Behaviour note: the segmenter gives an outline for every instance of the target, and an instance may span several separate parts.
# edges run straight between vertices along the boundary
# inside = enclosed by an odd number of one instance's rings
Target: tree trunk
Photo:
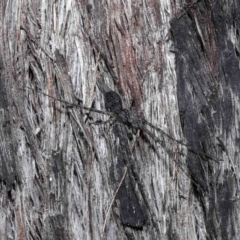
[[[0,169],[1,205],[0,236],[4,239],[77,239],[215,239],[220,240],[240,238],[239,189],[240,166],[239,155],[240,142],[239,131],[240,52],[239,35],[240,27],[239,2],[218,0],[182,1],[159,0],[153,1],[80,1],[40,1],[32,0],[18,1],[2,0],[0,6],[1,31],[0,60]],[[148,122],[161,129],[154,129]],[[111,91],[111,98],[106,96]]]

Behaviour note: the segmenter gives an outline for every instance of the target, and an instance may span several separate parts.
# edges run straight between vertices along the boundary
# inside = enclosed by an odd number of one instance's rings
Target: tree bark
[[[218,0],[182,1],[159,0],[151,1],[95,1],[73,0],[69,1],[3,0],[0,4],[1,33],[0,58],[0,176],[0,236],[4,239],[65,239],[205,239],[239,239],[240,225],[239,211],[240,143],[239,130],[240,52],[239,35],[240,27],[239,2]],[[115,98],[105,98],[108,91],[116,92]],[[126,119],[118,112],[131,114]],[[147,121],[164,131],[155,130]],[[88,108],[102,110],[97,112]]]

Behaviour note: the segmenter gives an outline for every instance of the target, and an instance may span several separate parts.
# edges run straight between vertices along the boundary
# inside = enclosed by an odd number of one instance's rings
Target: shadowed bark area
[[[239,2],[218,0],[182,1],[159,0],[149,1],[94,1],[76,0],[48,1],[26,0],[15,1],[3,0],[0,4],[0,212],[0,235],[2,239],[42,239],[46,240],[63,239],[202,239],[239,239],[240,226],[239,211],[239,138],[239,92],[240,88],[239,39],[240,18],[238,12]],[[151,123],[162,130],[153,129]]]
[[[192,178],[200,185],[204,192],[200,193],[205,197],[202,201],[203,209],[205,216],[206,228],[209,239],[237,239],[236,224],[233,219],[237,219],[239,210],[235,202],[238,197],[239,192],[238,188],[239,170],[238,166],[239,152],[238,140],[239,116],[238,112],[239,106],[239,91],[240,85],[239,76],[240,76],[238,47],[234,44],[239,41],[238,31],[240,26],[239,23],[240,17],[236,15],[236,9],[238,9],[238,3],[231,3],[226,10],[225,1],[201,1],[196,7],[188,11],[187,14],[178,19],[173,19],[171,23],[176,53],[178,101],[182,127],[186,139],[191,145],[192,149],[199,149],[212,155],[217,155],[224,159],[224,162],[220,165],[205,159],[196,158],[191,154],[187,159],[189,168]]]

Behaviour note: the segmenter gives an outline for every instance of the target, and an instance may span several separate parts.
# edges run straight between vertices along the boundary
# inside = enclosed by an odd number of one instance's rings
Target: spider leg
[[[145,124],[150,126],[152,128],[156,130],[173,141],[177,142],[177,143],[186,147],[187,147],[188,151],[193,153],[193,154],[207,158],[216,162],[224,161],[222,159],[218,159],[211,156],[203,152],[195,150],[194,149],[190,147],[190,145],[180,140],[178,140],[173,137],[169,134],[164,131],[160,128],[155,126],[149,122],[145,120]]]
[[[166,151],[166,152],[170,158],[180,169],[191,181],[194,185],[196,185],[199,189],[203,191],[203,190],[196,181],[193,180],[190,174],[189,174],[184,170],[183,166],[187,167],[187,165],[183,163],[180,164],[179,161],[178,161],[172,156],[172,152],[171,152],[164,147],[165,144],[164,144],[163,140],[160,139],[155,136],[152,132],[145,128],[141,130],[145,131],[150,137],[152,137],[155,141],[155,142],[160,144]],[[181,154],[186,156],[186,154],[183,153]]]

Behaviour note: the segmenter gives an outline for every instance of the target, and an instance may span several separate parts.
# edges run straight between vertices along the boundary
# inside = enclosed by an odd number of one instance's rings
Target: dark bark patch
[[[45,227],[46,225],[45,232],[45,238],[43,239],[56,240],[65,240],[69,239],[66,228],[64,225],[65,218],[64,217],[62,214],[55,214],[57,215],[47,217],[47,218],[45,221]]]
[[[52,169],[54,174],[56,178],[57,179],[59,175],[59,174],[63,174],[65,171],[64,160],[63,162],[62,152],[60,151],[54,151],[52,155],[53,164]]]
[[[119,145],[116,148],[117,158],[117,162],[112,164],[111,171],[111,178],[115,189],[119,185],[124,174],[124,169],[128,166],[128,171],[123,182],[122,183],[116,197],[119,203],[120,218],[123,225],[136,229],[142,229],[147,219],[147,210],[145,204],[143,204],[141,194],[136,188],[137,183],[136,180],[132,174],[131,168],[128,163],[131,161],[131,153],[129,147],[129,143],[127,138],[127,134],[125,131],[125,126],[120,123],[116,123],[114,127],[114,132],[119,141]]]
[[[233,236],[235,235],[233,225],[234,225],[233,212],[234,210],[238,211],[234,208],[234,200],[233,202],[234,196],[234,186],[233,179],[226,173],[225,175],[224,182],[220,184],[218,188],[219,196],[218,198],[219,212],[221,227],[220,227],[222,235],[222,239],[229,239],[230,235]],[[233,233],[232,234],[229,235],[229,233]]]
[[[240,17],[235,10],[240,8],[240,3],[235,1],[229,8],[224,0],[214,0],[211,5],[207,6],[205,1],[200,1],[198,9],[190,10],[179,19],[176,18],[171,21],[172,34],[175,48],[177,72],[177,95],[182,127],[187,141],[191,148],[197,151],[206,153],[213,156],[217,153],[218,147],[216,143],[217,136],[221,133],[225,136],[229,136],[235,127],[236,111],[234,111],[235,105],[235,99],[239,96],[240,84],[239,78],[240,74],[238,50],[234,49],[233,41],[239,41],[239,36]],[[209,206],[202,200],[203,207],[206,211],[206,223],[208,235],[214,238],[218,238],[221,233],[223,239],[229,239],[235,234],[233,230],[235,223],[231,219],[234,203],[230,200],[233,195],[234,176],[229,173],[218,189],[215,181],[214,166],[211,162],[201,156],[193,156],[193,154],[188,154],[188,166],[192,177],[197,184],[208,193]],[[216,192],[220,199],[214,200]],[[217,229],[220,222],[221,224],[221,230]],[[226,152],[225,147],[221,150]],[[226,143],[227,138],[222,141]],[[218,222],[215,221],[220,218]]]

